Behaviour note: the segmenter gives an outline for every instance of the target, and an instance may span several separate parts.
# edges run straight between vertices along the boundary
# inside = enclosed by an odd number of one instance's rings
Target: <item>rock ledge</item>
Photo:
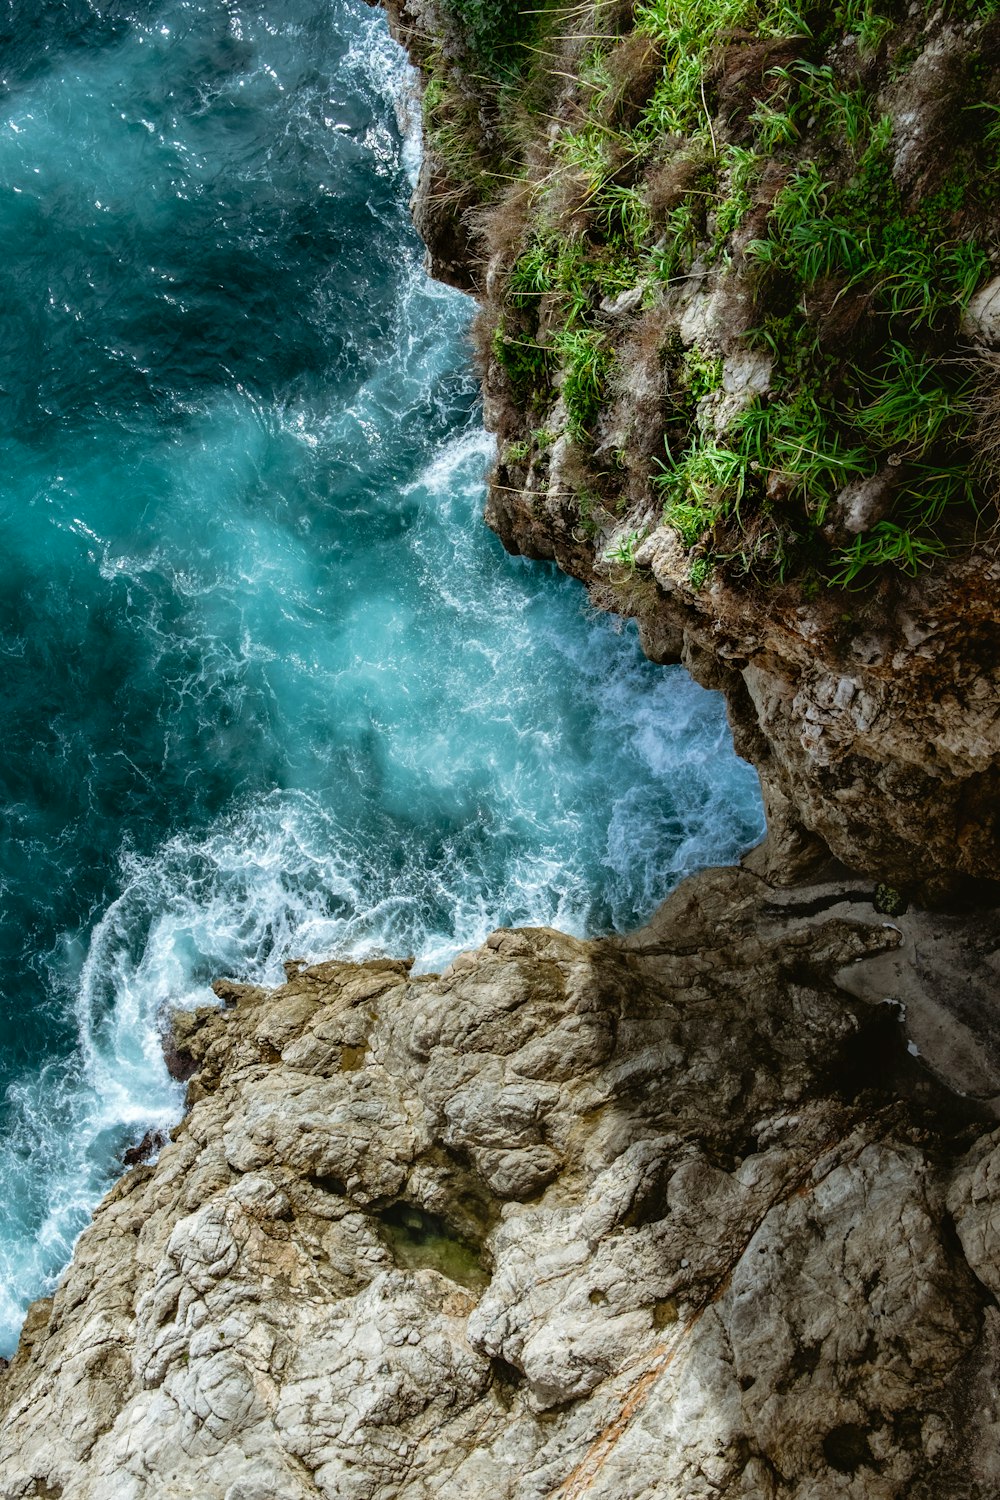
[[[135,1166],[102,1203],[54,1297],[34,1304],[15,1360],[0,1380],[0,1497],[59,1496],[64,1500],[306,1500],[390,1500],[757,1497],[986,1500],[1000,1489],[996,1292],[1000,1289],[1000,1137],[991,1108],[955,1100],[909,1057],[895,1011],[846,993],[842,977],[906,958],[900,932],[857,893],[826,887],[779,893],[749,871],[728,869],[689,879],[644,930],[625,940],[584,942],[547,930],[500,931],[440,976],[413,976],[402,961],[293,966],[280,990],[220,985],[227,1006],[177,1017],[175,1048],[193,1062],[188,1113],[155,1163]]]

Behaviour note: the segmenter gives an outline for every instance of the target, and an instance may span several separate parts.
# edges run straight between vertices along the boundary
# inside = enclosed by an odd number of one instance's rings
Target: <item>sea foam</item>
[[[721,702],[682,673],[645,662],[631,627],[593,613],[582,589],[550,568],[507,557],[482,524],[483,475],[494,449],[481,425],[467,347],[468,299],[427,279],[405,207],[418,162],[410,75],[379,14],[354,0],[289,0],[258,7],[165,2],[119,24],[48,37],[43,57],[28,35],[0,139],[0,177],[13,191],[0,207],[9,245],[3,387],[6,538],[1,643],[9,700],[1,746],[8,833],[0,876],[6,1021],[0,1125],[0,1350],[11,1350],[28,1300],[51,1287],[128,1143],[179,1118],[182,1091],[167,1076],[159,1040],[167,1008],[211,1003],[215,976],[279,983],[284,959],[412,953],[420,969],[438,968],[500,924],[554,924],[581,935],[639,923],[688,869],[734,858],[762,828],[757,777],[733,755]]]

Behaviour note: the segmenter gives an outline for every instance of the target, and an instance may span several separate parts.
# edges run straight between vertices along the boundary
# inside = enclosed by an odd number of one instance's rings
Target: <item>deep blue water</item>
[[[1,724],[0,1352],[13,1345],[26,1302],[52,1284],[128,1141],[177,1118],[181,1099],[162,1068],[157,1026],[165,1003],[202,1003],[219,973],[277,980],[285,957],[408,951],[433,967],[503,922],[553,922],[581,933],[633,926],[690,867],[731,858],[761,831],[756,776],[733,756],[720,702],[680,673],[646,664],[631,632],[589,612],[581,589],[547,569],[510,560],[479,521],[490,442],[481,428],[465,339],[470,304],[425,278],[406,206],[416,159],[404,68],[381,17],[357,0],[30,0],[0,19],[0,437],[2,719]]]

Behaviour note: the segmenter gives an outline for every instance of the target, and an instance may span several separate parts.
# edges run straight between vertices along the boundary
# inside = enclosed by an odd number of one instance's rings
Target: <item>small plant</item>
[[[909,463],[906,481],[901,488],[897,503],[907,518],[920,526],[931,527],[937,524],[947,511],[963,510],[968,514],[978,515],[980,508],[975,485],[969,466],[963,454],[943,464]]]
[[[591,491],[583,491],[578,497],[578,504],[580,520],[579,532],[580,538],[592,539],[600,533],[600,526],[594,514],[595,508],[599,506],[599,502]]]
[[[835,79],[832,69],[828,65],[816,66],[803,60],[799,60],[787,68],[773,68],[770,73],[792,87],[797,83],[800,91],[800,108],[805,107],[814,118],[818,114],[829,134],[842,136],[850,150],[856,154],[869,134],[873,124],[867,100],[862,90],[843,90]]]
[[[506,465],[520,465],[526,462],[529,456],[530,450],[529,444],[525,441],[510,442],[504,450],[503,461]]]
[[[875,886],[873,897],[873,908],[879,913],[890,916],[900,916],[907,911],[909,903],[907,897],[897,889],[885,883],[881,883]]]
[[[432,130],[435,122],[435,115],[446,98],[446,90],[444,80],[438,76],[431,76],[427,81],[424,88],[421,103],[423,122],[426,130]]]
[[[874,380],[858,371],[859,383],[873,395],[873,400],[856,413],[854,420],[857,427],[868,436],[901,456],[915,457],[946,436],[954,438],[968,429],[974,413],[968,396],[968,382],[956,389],[954,381],[945,379],[941,365],[896,340],[889,347],[890,358]]]
[[[590,309],[594,291],[591,274],[581,244],[561,236],[549,235],[533,240],[517,259],[508,279],[507,298],[509,305],[520,310],[537,310],[540,299],[549,296],[558,301],[564,322],[571,323],[578,321]]]
[[[662,244],[655,249],[652,258],[653,269],[658,279],[664,282],[668,282],[687,272],[690,266],[699,237],[704,209],[690,197],[668,213]]]
[[[881,521],[871,531],[857,537],[851,547],[840,550],[835,560],[839,566],[829,579],[835,586],[848,587],[863,575],[873,569],[891,566],[911,576],[916,576],[921,569],[946,554],[947,549],[939,539],[930,535],[916,535],[890,521]]]
[[[730,576],[752,579],[760,583],[776,580],[783,583],[791,566],[786,534],[779,528],[773,527],[756,530],[753,534],[747,534],[738,548],[726,553],[715,553],[716,561],[727,565]]]
[[[760,169],[760,158],[755,150],[736,145],[730,144],[724,148],[722,155],[722,165],[728,179],[728,193],[716,210],[715,216],[717,244],[738,229],[753,203],[750,188]]]
[[[517,337],[507,332],[505,322],[501,320],[493,333],[490,347],[494,357],[507,374],[516,398],[528,402],[535,401],[548,386],[550,377],[549,363],[551,352],[531,339]]]
[[[563,129],[558,138],[556,145],[558,156],[565,168],[570,170],[584,182],[586,196],[592,198],[600,191],[608,179],[611,169],[610,158],[611,148],[616,139],[615,132],[600,122],[588,118],[587,123],[578,130]]]
[[[720,514],[717,508],[674,502],[668,502],[663,511],[663,523],[677,532],[685,548],[689,550],[695,547],[718,520]]]
[[[756,471],[779,474],[786,498],[800,497],[816,525],[822,525],[830,498],[851,479],[866,474],[873,466],[866,448],[849,444],[840,434],[834,414],[806,387],[790,399],[768,403],[757,400],[737,418],[733,429],[743,460]]]
[[[752,241],[745,253],[762,264],[774,266],[797,276],[807,286],[839,270],[858,269],[859,250],[856,230],[830,211],[830,182],[824,179],[814,161],[803,164],[776,197],[769,219],[772,234],[768,241]]]
[[[562,329],[554,338],[554,345],[562,361],[563,369],[561,390],[567,413],[567,429],[575,441],[583,441],[590,437],[599,411],[611,365],[612,355],[603,335],[595,330]]]
[[[605,561],[617,564],[625,568],[630,573],[635,572],[635,554],[641,539],[641,534],[638,530],[629,532],[617,542],[615,546],[607,550],[604,555]]]
[[[681,379],[687,386],[694,401],[697,402],[721,387],[723,376],[723,360],[719,357],[709,356],[696,346],[686,353],[682,361],[682,370]]]
[[[478,70],[495,79],[504,78],[516,69],[518,58],[525,39],[525,28],[519,0],[445,0],[442,8]]]
[[[847,0],[836,7],[834,18],[837,26],[856,38],[859,51],[863,56],[868,56],[877,51],[882,42],[893,29],[894,23],[890,17],[876,12],[871,0]]]
[[[508,299],[513,306],[524,309],[531,307],[536,300],[551,290],[553,285],[553,257],[544,245],[535,240],[515,262],[508,281]]]
[[[608,186],[600,195],[595,206],[595,218],[608,235],[621,240],[634,253],[639,251],[650,231],[650,221],[648,209],[641,193],[635,187]]]
[[[652,483],[664,496],[663,522],[677,531],[686,547],[692,548],[716,522],[726,515],[738,514],[746,483],[746,464],[740,454],[719,447],[708,439],[696,438],[687,454],[673,467],[662,466],[662,473],[653,477]]]
[[[750,121],[755,127],[755,136],[759,152],[765,157],[774,155],[780,148],[793,142],[798,135],[798,128],[790,111],[767,100],[760,100],[750,117]]]

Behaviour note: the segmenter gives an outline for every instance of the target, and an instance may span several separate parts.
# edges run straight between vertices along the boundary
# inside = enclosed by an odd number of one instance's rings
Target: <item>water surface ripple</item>
[[[626,928],[645,916],[687,869],[731,857],[760,831],[757,778],[733,756],[720,702],[677,671],[646,664],[631,632],[588,612],[582,590],[550,570],[510,560],[479,521],[490,442],[481,428],[466,344],[468,300],[425,279],[406,209],[416,146],[399,113],[406,75],[380,14],[355,0],[69,0],[15,7],[0,38],[0,374],[2,735],[0,1154],[0,1350],[10,1351],[27,1301],[53,1283],[128,1140],[177,1119],[181,1097],[162,1066],[157,1027],[163,1005],[205,1002],[214,975],[280,979],[282,958],[393,951],[434,967],[502,922],[555,923],[577,932]]]

